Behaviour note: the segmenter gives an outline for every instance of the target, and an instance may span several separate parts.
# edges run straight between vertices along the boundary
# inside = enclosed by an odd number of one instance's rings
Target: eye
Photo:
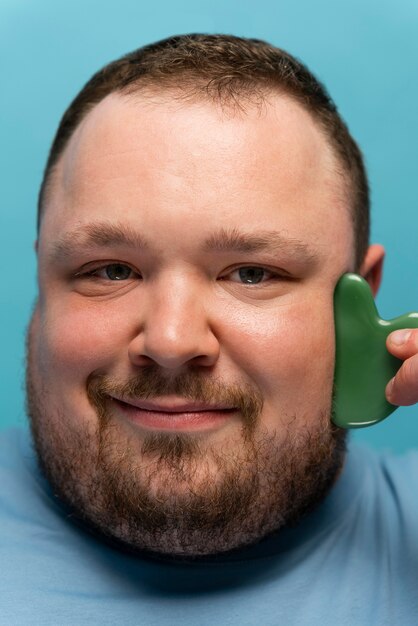
[[[113,281],[121,281],[130,279],[134,275],[134,271],[128,266],[123,264],[117,263],[113,263],[96,269],[89,272],[88,273],[89,276],[94,276],[103,279]]]
[[[256,266],[248,266],[244,267],[240,267],[233,271],[228,275],[229,277],[238,276],[239,281],[243,284],[248,285],[258,284],[266,281],[266,279],[279,278],[279,275],[265,268]]]

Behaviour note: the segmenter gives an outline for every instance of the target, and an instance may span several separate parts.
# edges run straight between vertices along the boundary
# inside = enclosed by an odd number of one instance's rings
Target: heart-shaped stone
[[[390,354],[386,347],[386,338],[393,331],[404,328],[418,328],[418,313],[409,313],[390,320],[380,319],[369,284],[359,275],[349,273],[342,276],[337,284],[334,295],[334,307],[336,342],[336,356],[334,378],[333,408],[332,421],[338,426],[344,428],[352,428],[368,426],[378,423],[398,408],[387,401],[385,395],[386,385],[402,365],[402,361]]]

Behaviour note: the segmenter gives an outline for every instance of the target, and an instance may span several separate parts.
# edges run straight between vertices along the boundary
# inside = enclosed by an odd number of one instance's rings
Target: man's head
[[[200,556],[241,546],[295,521],[324,497],[342,466],[345,434],[330,424],[334,359],[333,290],[340,275],[361,266],[365,274],[379,265],[381,250],[367,247],[367,187],[358,150],[325,93],[305,69],[287,55],[263,43],[226,37],[192,36],[162,42],[117,61],[96,76],[67,112],[54,144],[40,198],[39,261],[39,296],[28,338],[28,403],[36,446],[44,470],[59,495],[95,528],[135,549]],[[281,88],[272,79],[276,72],[282,75]]]
[[[243,110],[249,104],[262,106],[269,94],[287,94],[310,113],[328,140],[336,158],[336,171],[345,181],[355,234],[356,268],[359,268],[368,246],[369,230],[369,199],[367,178],[361,154],[325,88],[300,61],[286,52],[263,41],[223,35],[204,35],[198,34],[173,37],[138,49],[105,66],[90,79],[68,108],[61,121],[50,152],[40,190],[38,206],[38,229],[40,224],[53,171],[66,145],[80,122],[93,107],[111,93],[131,94],[158,91],[169,92],[178,99],[212,101],[231,110],[235,108]]]

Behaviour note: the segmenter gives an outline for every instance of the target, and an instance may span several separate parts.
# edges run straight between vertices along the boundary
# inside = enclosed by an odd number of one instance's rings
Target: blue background
[[[417,261],[418,227],[417,187],[418,141],[417,123],[418,77],[418,2],[414,0],[315,0],[271,1],[237,0],[160,0],[144,3],[137,1],[73,0],[65,3],[53,0],[0,0],[0,102],[1,256],[2,278],[0,320],[2,354],[1,373],[1,425],[24,423],[24,334],[35,295],[35,212],[37,193],[48,149],[61,115],[72,98],[94,71],[111,60],[143,44],[174,34],[190,32],[223,32],[266,39],[301,58],[327,86],[365,155],[372,189],[372,239],[385,245],[387,252],[385,276],[377,302],[381,316],[389,318],[418,308]],[[375,447],[403,450],[418,445],[418,407],[400,408],[382,424],[355,432],[354,438],[366,440]]]

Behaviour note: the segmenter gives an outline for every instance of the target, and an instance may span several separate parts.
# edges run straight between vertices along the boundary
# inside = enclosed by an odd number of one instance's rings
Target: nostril
[[[219,357],[220,349],[218,340],[209,329],[202,330],[185,327],[181,333],[170,333],[168,328],[164,333],[157,328],[146,329],[135,337],[129,344],[129,359],[136,365],[146,365],[152,363],[168,370],[176,369],[189,364],[207,366],[213,365]]]

